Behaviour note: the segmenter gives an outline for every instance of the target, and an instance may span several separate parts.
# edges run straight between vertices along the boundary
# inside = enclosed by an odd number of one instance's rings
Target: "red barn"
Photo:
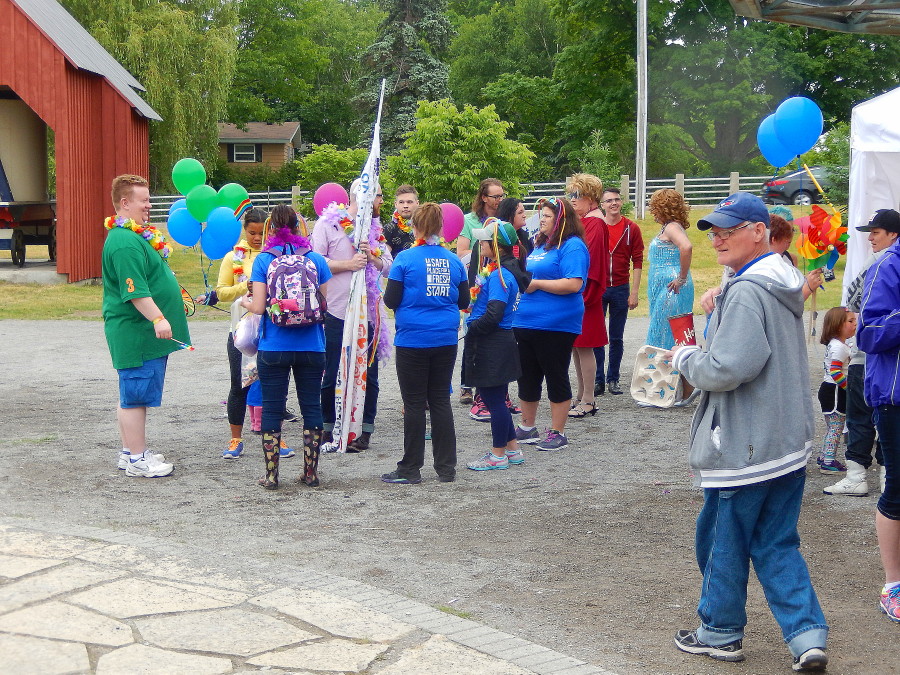
[[[149,172],[148,120],[160,120],[159,115],[137,94],[144,89],[56,0],[0,0],[0,98],[22,100],[55,134],[57,272],[67,275],[70,282],[101,276],[100,255],[104,239],[103,218],[112,214],[110,187],[112,178],[124,172],[147,176]]]

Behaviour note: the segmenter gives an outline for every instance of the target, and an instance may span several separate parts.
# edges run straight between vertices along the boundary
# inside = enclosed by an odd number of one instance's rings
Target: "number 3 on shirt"
[[[130,278],[125,279],[127,293],[133,293],[135,290],[134,283],[132,279]]]

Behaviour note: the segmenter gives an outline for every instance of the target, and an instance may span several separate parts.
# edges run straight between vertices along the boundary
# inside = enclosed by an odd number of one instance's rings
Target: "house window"
[[[261,161],[261,157],[257,156],[257,144],[233,144],[233,162],[257,162]]]

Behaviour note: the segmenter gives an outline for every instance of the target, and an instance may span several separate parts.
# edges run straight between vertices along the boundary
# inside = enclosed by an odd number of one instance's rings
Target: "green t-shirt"
[[[103,301],[102,312],[106,337],[114,368],[121,369],[141,366],[144,362],[165,356],[181,348],[175,341],[157,339],[153,324],[136,309],[130,300],[151,296],[171,326],[174,338],[189,345],[190,339],[180,287],[167,263],[147,241],[133,231],[115,227],[108,232],[102,254]]]
[[[464,224],[459,236],[465,237],[471,242],[473,241],[472,230],[477,229],[482,227],[482,222],[476,213],[470,212],[464,215]]]

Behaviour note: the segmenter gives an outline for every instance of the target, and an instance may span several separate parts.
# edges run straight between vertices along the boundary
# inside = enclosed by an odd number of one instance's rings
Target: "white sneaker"
[[[119,452],[118,467],[119,470],[125,470],[130,462],[130,454],[127,450],[123,449]],[[165,462],[165,457],[163,454],[153,453],[155,459],[159,462]]]
[[[132,477],[144,477],[151,478],[168,476],[173,472],[174,466],[157,460],[155,455],[151,453],[144,453],[138,460],[133,462],[128,459],[128,464],[125,470],[125,475]]]
[[[852,460],[848,459],[846,463],[847,473],[845,477],[834,485],[824,488],[823,493],[831,495],[862,496],[868,496],[867,473],[866,467]]]

